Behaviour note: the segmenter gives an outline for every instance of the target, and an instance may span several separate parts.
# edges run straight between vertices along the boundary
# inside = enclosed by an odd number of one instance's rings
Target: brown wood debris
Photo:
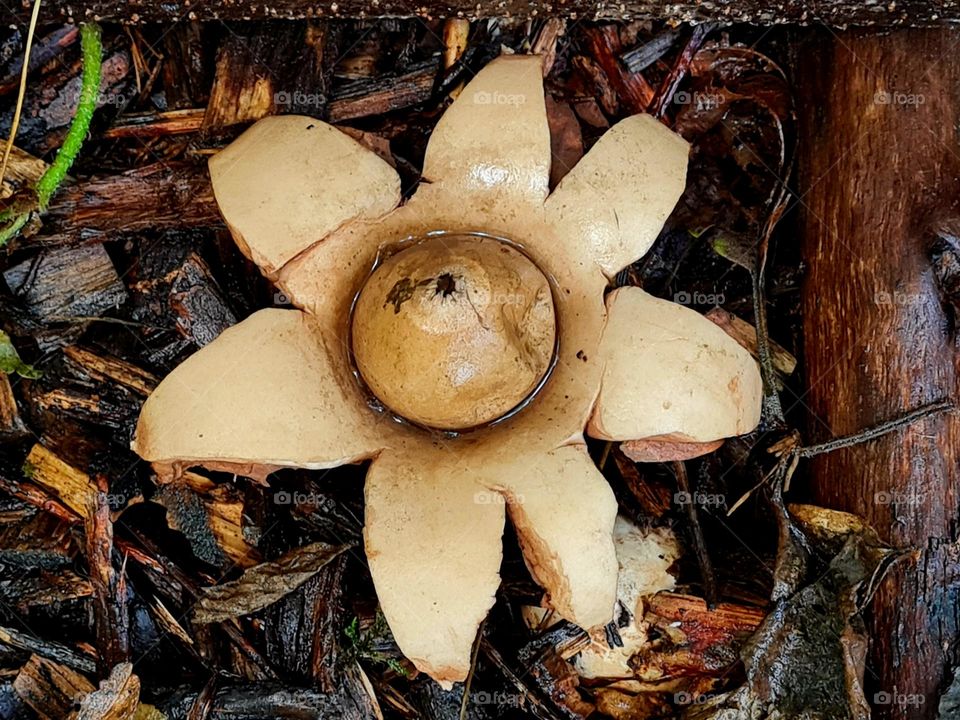
[[[184,464],[150,467],[129,450],[141,405],[163,376],[239,321],[264,308],[291,308],[286,298],[237,250],[214,201],[205,161],[260,117],[297,112],[331,122],[397,169],[406,196],[419,180],[427,139],[446,107],[473,75],[499,53],[541,53],[552,156],[550,187],[555,187],[607,129],[634,112],[655,112],[692,142],[688,192],[649,255],[611,280],[611,286],[634,284],[664,299],[682,292],[714,299],[690,303],[757,355],[751,280],[711,249],[702,231],[741,214],[762,220],[770,179],[757,166],[786,155],[790,90],[764,53],[781,47],[751,29],[661,22],[663,3],[589,7],[575,0],[559,8],[507,0],[495,9],[451,2],[403,8],[393,0],[333,4],[166,3],[46,0],[29,76],[26,111],[2,191],[7,198],[30,187],[52,158],[74,110],[80,60],[76,26],[45,24],[58,13],[103,15],[106,63],[100,107],[77,165],[43,217],[9,246],[1,269],[0,320],[37,378],[0,375],[0,699],[9,697],[28,716],[65,720],[231,720],[239,718],[500,720],[519,716],[556,720],[663,718],[683,711],[688,699],[734,690],[745,674],[741,653],[770,610],[778,533],[767,499],[767,434],[701,445],[665,437],[639,442],[590,444],[590,452],[613,489],[621,516],[644,531],[677,534],[678,555],[651,551],[674,593],[635,594],[609,625],[586,632],[547,612],[528,626],[520,613],[549,604],[507,532],[497,601],[478,638],[470,685],[444,691],[401,656],[377,603],[363,551],[365,464],[315,471],[209,463],[202,472]],[[769,323],[785,346],[769,345],[779,382],[795,392],[800,261],[788,248],[770,267]],[[23,33],[10,29],[0,39],[0,128],[10,128],[21,62]],[[932,2],[872,10],[828,1],[829,21],[931,22]],[[775,11],[749,2],[723,10],[729,19],[814,21],[805,6],[790,1]],[[705,92],[726,81],[737,87],[735,107],[699,112],[680,93]],[[603,654],[621,647],[621,677],[589,675],[580,663],[597,642]],[[714,7],[681,3],[668,8],[672,18],[714,19]],[[946,303],[953,303],[953,259],[938,263]],[[630,21],[584,23],[598,15],[627,14]],[[753,488],[751,498],[730,518],[725,509]],[[329,20],[364,9],[365,19]],[[473,23],[469,17],[491,13],[503,17]]]

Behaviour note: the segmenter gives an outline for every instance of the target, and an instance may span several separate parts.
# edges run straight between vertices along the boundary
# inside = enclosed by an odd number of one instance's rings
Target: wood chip
[[[127,293],[106,250],[100,244],[82,247],[48,251],[31,260],[17,264],[4,272],[4,278],[13,293],[19,296],[29,312],[38,319],[47,323],[97,317],[120,306],[127,299]]]
[[[54,572],[41,571],[37,576],[28,575],[14,582],[2,594],[10,602],[15,602],[17,607],[23,612],[28,612],[32,608],[49,606],[89,597],[94,593],[90,582],[71,570],[62,568]]]
[[[687,675],[722,675],[738,662],[740,649],[743,643],[763,621],[766,613],[762,608],[722,602],[710,609],[702,598],[663,591],[647,599],[644,620],[664,636],[665,642],[651,647],[635,660],[635,669],[642,677],[672,677]]]
[[[556,59],[558,41],[566,32],[566,20],[558,17],[549,17],[543,23],[531,44],[530,54],[541,55],[543,62],[543,73],[544,79],[550,74]]]
[[[655,96],[655,90],[643,77],[640,73],[629,72],[622,64],[619,57],[621,50],[619,34],[615,25],[608,24],[585,29],[584,33],[591,55],[605,74],[617,96],[625,114],[632,114],[644,112],[648,109]]]
[[[64,666],[32,654],[26,665],[22,667],[13,684],[14,691],[37,715],[41,720],[63,720],[70,717],[74,706],[77,701],[94,690],[92,683],[79,673]]]
[[[87,474],[70,465],[42,444],[38,443],[33,446],[24,463],[24,473],[33,482],[46,490],[80,517],[87,517],[93,496],[97,491]]]
[[[81,184],[66,185],[60,192],[43,219],[44,228],[41,234],[30,239],[31,245],[60,246],[85,241],[114,239],[117,232],[134,233],[147,229],[214,227],[222,224],[214,199],[205,164],[186,161],[170,161],[139,167],[122,173],[92,177]]]
[[[145,397],[151,393],[158,383],[157,378],[145,370],[123,360],[98,354],[88,349],[75,345],[64,348],[64,355],[88,376],[94,379],[104,381],[112,381],[130,389]]]
[[[113,550],[113,526],[107,498],[109,488],[105,477],[99,474],[96,479],[96,491],[91,495],[85,518],[86,556],[89,573],[94,592],[92,608],[99,667],[104,674],[111,666],[121,667],[130,661],[129,615],[125,579],[115,571],[112,560]]]
[[[260,558],[256,550],[247,543],[243,535],[243,504],[240,498],[232,496],[227,488],[219,488],[207,495],[202,495],[181,481],[164,485],[153,500],[165,508],[169,526],[183,533],[190,542],[194,554],[200,559],[212,565],[225,569],[232,566],[249,567],[256,565]],[[184,473],[184,475],[197,477],[194,473]]]
[[[340,88],[328,108],[330,122],[341,122],[357,118],[388,113],[426,101],[431,97],[439,66],[439,58],[415,66],[410,70],[399,76],[360,81],[349,83]]]
[[[227,304],[209,267],[198,253],[190,251],[182,264],[170,278],[169,302],[177,317],[177,327],[181,333],[199,347],[209,344],[227,328],[235,324],[238,320]]]
[[[328,33],[318,27],[301,24],[260,26],[252,32],[234,32],[227,35],[218,52],[215,76],[203,123],[204,130],[212,130],[239,123],[248,123],[275,113],[291,113],[323,117],[330,95],[330,73],[334,64],[324,62],[328,47]]]
[[[14,442],[28,436],[30,432],[21,418],[10,380],[10,376],[4,373],[0,373],[0,443]]]
[[[90,656],[82,653],[70,646],[59,642],[42,639],[10,627],[0,627],[0,645],[6,646],[31,653],[39,657],[79,673],[92,675],[96,670],[95,662]]]
[[[40,568],[48,570],[62,569],[73,561],[77,551],[70,528],[70,524],[51,514],[43,512],[35,512],[29,517],[21,522],[0,524],[0,562],[13,564],[25,568]]]
[[[42,160],[17,147],[12,146],[3,181],[3,185],[0,191],[0,197],[6,198],[11,196],[18,191],[33,187],[42,174],[46,171],[48,164]],[[8,141],[4,138],[0,140],[4,145]]]

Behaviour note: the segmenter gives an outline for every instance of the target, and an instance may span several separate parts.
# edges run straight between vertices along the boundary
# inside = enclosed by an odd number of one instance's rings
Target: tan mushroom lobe
[[[556,323],[551,287],[545,275],[515,245],[486,236],[440,235],[415,242],[386,257],[377,267],[358,295],[352,319],[352,347],[358,370],[366,385],[391,411],[419,425],[446,430],[462,430],[493,422],[519,408],[540,387],[550,368],[556,344]]]

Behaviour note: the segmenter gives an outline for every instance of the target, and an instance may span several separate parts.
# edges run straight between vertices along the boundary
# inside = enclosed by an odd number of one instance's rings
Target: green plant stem
[[[100,29],[96,23],[86,23],[81,28],[82,70],[81,88],[76,111],[62,145],[53,162],[39,179],[34,189],[35,205],[24,210],[9,208],[0,214],[0,248],[17,235],[27,223],[34,211],[45,212],[51,200],[72,166],[88,133],[93,114],[96,109],[101,78],[102,48]]]
[[[0,247],[2,247],[20,232],[29,219],[29,213],[24,213],[16,217],[2,227],[0,227]]]
[[[39,211],[45,212],[51,199],[68,173],[76,158],[88,133],[94,111],[96,110],[101,78],[102,48],[100,29],[96,23],[86,23],[81,27],[82,71],[81,90],[77,109],[62,145],[53,162],[39,180],[36,187]]]

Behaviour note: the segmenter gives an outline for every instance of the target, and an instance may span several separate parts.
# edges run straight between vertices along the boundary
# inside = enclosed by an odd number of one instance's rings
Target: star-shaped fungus
[[[402,651],[420,669],[445,685],[465,678],[477,628],[495,601],[506,515],[516,530],[529,569],[555,613],[585,628],[608,623],[613,617],[618,572],[612,537],[617,507],[612,491],[587,454],[583,433],[613,441],[646,439],[663,445],[705,443],[751,431],[759,421],[761,383],[755,360],[719,328],[696,312],[628,286],[604,295],[614,274],[646,253],[685,187],[688,144],[650,116],[631,116],[612,127],[550,193],[550,139],[538,56],[509,56],[487,64],[446,111],[430,137],[419,188],[402,206],[399,177],[389,165],[333,126],[301,115],[263,118],[209,162],[217,202],[238,246],[298,307],[259,310],[186,360],[166,378],[144,404],[133,447],[162,473],[192,466],[262,475],[283,467],[319,469],[370,460],[365,487],[365,551],[383,612]]]

